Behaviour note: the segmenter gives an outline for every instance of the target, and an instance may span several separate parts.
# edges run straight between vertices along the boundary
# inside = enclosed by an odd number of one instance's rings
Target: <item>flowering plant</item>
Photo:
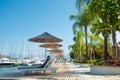
[[[120,59],[116,59],[108,58],[107,60],[101,59],[102,60],[98,60],[93,64],[98,65],[108,66],[112,66],[116,67],[120,66]]]

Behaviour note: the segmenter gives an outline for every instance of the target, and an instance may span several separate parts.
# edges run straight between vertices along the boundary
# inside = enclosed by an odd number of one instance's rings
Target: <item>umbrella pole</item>
[[[46,59],[46,47],[45,49],[45,61]]]

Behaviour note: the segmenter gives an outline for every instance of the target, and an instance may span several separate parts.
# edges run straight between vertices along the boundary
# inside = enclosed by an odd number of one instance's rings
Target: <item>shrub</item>
[[[98,59],[100,60],[95,61],[94,65],[99,65],[110,66],[114,66],[115,67],[120,66],[120,59],[110,59],[106,60],[102,59]]]
[[[87,63],[92,63],[92,64],[96,62],[96,60],[87,60]]]
[[[80,63],[80,61],[79,60],[75,60],[72,62],[76,63]]]
[[[104,59],[100,59],[96,61],[95,60],[94,65],[101,65],[106,61]]]
[[[84,59],[79,62],[81,63],[87,63],[87,61],[88,60]]]
[[[88,60],[84,59],[80,61],[79,60],[75,60],[72,62],[77,63],[90,63],[91,64],[95,62],[97,60]]]

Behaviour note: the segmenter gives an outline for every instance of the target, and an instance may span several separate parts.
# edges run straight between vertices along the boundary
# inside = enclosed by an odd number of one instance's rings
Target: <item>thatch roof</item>
[[[63,40],[54,36],[53,36],[50,34],[46,32],[44,32],[44,33],[35,37],[29,39],[29,41],[43,43],[50,43],[59,42],[63,41]]]
[[[62,44],[52,43],[49,43],[45,44],[41,44],[40,47],[49,48],[55,48],[62,47]]]

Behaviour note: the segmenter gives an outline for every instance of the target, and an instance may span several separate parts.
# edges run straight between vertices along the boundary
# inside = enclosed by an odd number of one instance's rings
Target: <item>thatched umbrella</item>
[[[62,42],[63,40],[54,36],[53,36],[50,34],[46,32],[44,32],[44,33],[35,37],[29,39],[29,41],[41,43],[49,43]]]
[[[62,53],[58,54],[55,54],[56,57],[63,58],[64,57]]]
[[[49,48],[55,48],[62,47],[62,44],[52,43],[46,43],[48,44],[44,44],[40,45],[40,47]]]
[[[63,51],[63,50],[58,49],[55,49],[51,50],[47,50],[47,52],[49,52],[53,53],[56,57],[63,58],[63,53],[62,55]]]
[[[58,49],[54,49],[52,50],[47,50],[47,52],[56,53],[63,53],[63,50]]]
[[[35,37],[29,39],[29,41],[33,42],[44,43],[52,43],[59,42],[63,41],[63,40],[54,36],[53,36],[50,34],[46,32],[44,32],[44,33]],[[46,58],[46,47],[45,49],[45,60]]]

